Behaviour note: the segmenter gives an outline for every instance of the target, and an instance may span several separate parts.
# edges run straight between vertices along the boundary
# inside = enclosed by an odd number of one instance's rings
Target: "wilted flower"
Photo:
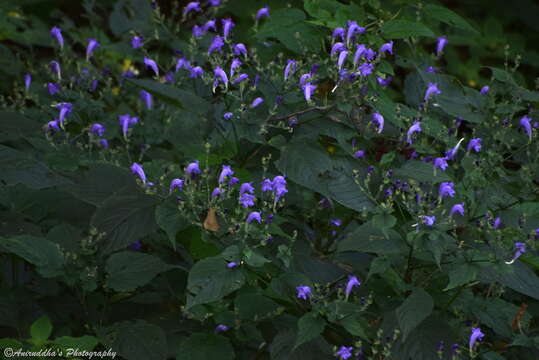
[[[453,205],[450,211],[450,216],[454,216],[457,213],[461,215],[462,216],[464,216],[464,203],[461,203]]]
[[[428,87],[425,93],[424,100],[424,101],[428,101],[432,95],[437,95],[441,94],[441,92],[438,88],[436,83],[429,83]]]
[[[440,56],[444,48],[448,42],[448,40],[443,36],[439,37],[438,36],[436,50],[436,55],[439,56]]]
[[[183,14],[184,17],[188,14],[193,11],[198,12],[202,11],[201,10],[200,6],[200,2],[189,2],[184,9]]]
[[[86,59],[89,60],[89,59],[92,55],[95,49],[100,46],[99,42],[96,39],[92,38],[93,39],[89,39],[88,42],[86,52]]]
[[[376,112],[376,113],[373,114],[373,122],[375,122],[376,123],[378,128],[377,132],[380,134],[383,130],[384,126],[384,119],[382,115]]]
[[[104,126],[98,123],[95,123],[90,126],[89,131],[91,133],[98,136],[103,136],[104,134],[105,129]]]
[[[258,10],[257,15],[256,13],[255,19],[257,22],[260,18],[265,17],[270,17],[269,8],[270,7],[266,6]]]
[[[144,102],[146,104],[146,108],[149,110],[151,110],[153,105],[153,100],[152,95],[148,92],[144,90],[141,90],[140,93],[140,97]]]
[[[354,276],[350,275],[348,280],[345,291],[345,296],[347,300],[349,296],[353,288],[353,287],[362,285],[361,284],[361,283],[356,276]]]
[[[487,85],[486,85],[482,87],[480,91],[480,94],[483,95],[489,94],[488,93],[490,89],[491,88]]]
[[[222,168],[218,181],[220,185],[221,184],[225,182],[227,178],[228,177],[234,174],[234,172],[229,165],[223,165]]]
[[[189,164],[188,165],[185,170],[187,174],[191,176],[192,177],[201,173],[201,171],[199,167],[199,161],[197,160]]]
[[[455,193],[454,188],[454,183],[448,182],[442,182],[439,187],[439,195],[442,199],[443,198],[447,196],[454,197]]]
[[[61,49],[63,49],[64,44],[64,40],[61,31],[61,29],[55,26],[51,29],[50,34],[55,37],[60,46]]]
[[[460,145],[464,139],[465,138],[461,138],[457,144],[453,148],[446,152],[445,160],[451,160],[455,157],[460,146]]]
[[[143,46],[143,38],[139,36],[135,35],[131,40],[131,44],[133,49],[139,48]]]
[[[254,211],[247,216],[246,222],[249,224],[253,221],[257,221],[260,224],[262,220],[261,221],[261,216],[260,212]]]
[[[341,346],[337,352],[336,353],[337,356],[339,356],[339,359],[344,360],[348,359],[353,356],[352,355],[353,347],[351,347]]]
[[[298,286],[297,288],[296,286],[297,294],[297,298],[304,299],[302,300],[307,300],[311,297],[312,293],[311,292],[311,288],[308,286]]]
[[[130,168],[132,173],[138,176],[143,183],[144,184],[146,184],[146,176],[143,170],[143,169],[142,165],[139,164],[135,162],[135,163],[132,164]]]
[[[224,39],[227,39],[230,33],[230,32],[235,25],[230,17],[226,19],[222,19],[223,29],[223,35]]]
[[[216,333],[225,332],[229,330],[229,327],[225,325],[221,324],[220,324],[215,328],[214,332]]]
[[[435,216],[422,216],[422,219],[423,223],[430,227],[432,227],[434,225],[436,218]]]
[[[157,65],[155,61],[147,57],[144,57],[144,64],[148,67],[152,69],[156,76],[159,76],[159,70]]]
[[[476,152],[479,152],[481,149],[481,143],[482,139],[480,138],[474,138],[470,140],[467,147],[467,151],[471,151],[472,149]]]
[[[422,131],[421,127],[421,123],[419,121],[415,121],[412,126],[408,129],[407,134],[407,143],[411,145],[413,143],[412,139],[412,135],[417,132],[421,132]]]
[[[531,141],[532,133],[532,129],[530,123],[531,118],[527,117],[529,116],[525,116],[521,118],[519,122],[522,127],[523,127],[529,138]]]
[[[477,342],[475,341],[481,340],[484,336],[484,334],[482,333],[480,328],[472,328],[472,332],[470,336],[469,342],[469,346],[470,352],[473,350],[474,344]]]
[[[512,259],[511,260],[506,262],[506,264],[513,264],[522,254],[526,252],[526,244],[522,242],[515,242],[514,245],[516,251]]]
[[[184,180],[179,178],[176,178],[171,181],[169,188],[170,193],[171,193],[176,189],[180,190],[180,192],[183,188]]]
[[[247,56],[247,50],[244,44],[242,43],[238,43],[233,46],[233,51],[234,55],[238,56],[241,55]]]
[[[389,52],[392,56],[393,54],[393,41],[388,42],[390,43],[386,43],[381,46],[379,50],[380,55],[381,54],[384,52]]]
[[[61,71],[60,64],[56,61],[51,61],[49,64],[51,71],[56,74],[57,77],[60,81],[61,79]]]
[[[251,108],[255,108],[264,102],[264,99],[260,97],[254,99],[250,106]]]

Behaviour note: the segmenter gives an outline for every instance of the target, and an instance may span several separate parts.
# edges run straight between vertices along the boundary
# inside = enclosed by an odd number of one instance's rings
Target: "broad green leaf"
[[[382,27],[382,32],[385,38],[392,39],[399,39],[418,36],[433,37],[435,36],[433,32],[426,26],[418,22],[411,21],[407,20],[392,20],[385,23]]]
[[[338,245],[338,252],[351,251],[370,252],[380,254],[393,254],[405,252],[407,248],[400,235],[395,231],[390,229],[386,230],[386,234],[380,229],[370,222],[369,222],[362,225],[345,237]]]
[[[518,261],[517,261],[511,265],[504,264],[500,269],[491,266],[483,269],[480,274],[480,280],[487,282],[496,281],[520,293],[539,300],[539,277],[527,266]]]
[[[382,229],[389,229],[394,227],[397,221],[397,219],[393,216],[387,213],[382,213],[384,214],[379,214],[375,215],[372,219],[372,224],[375,228]]]
[[[131,251],[124,251],[113,254],[107,261],[106,270],[108,275],[107,286],[119,292],[123,292],[132,291],[139,287],[144,285],[151,281],[157,274],[170,270],[173,266],[166,264],[159,258],[152,255],[139,253]]]
[[[226,337],[219,335],[203,333],[195,333],[181,343],[177,353],[176,360],[206,360],[210,359],[229,360],[235,359],[235,355],[234,350],[228,339]]]
[[[39,346],[45,343],[49,338],[52,332],[53,327],[51,321],[47,315],[43,315],[32,324],[30,328],[30,334],[32,341],[35,345]]]
[[[416,288],[412,293],[404,302],[403,304],[396,309],[396,313],[399,325],[402,331],[404,341],[412,331],[424,320],[431,314],[434,307],[434,303],[432,297],[424,290],[420,288]]]
[[[462,264],[458,264],[453,267],[449,272],[449,283],[443,291],[447,291],[454,288],[468,283],[475,280],[477,275],[478,271],[477,267],[471,264],[464,263]]]
[[[156,197],[140,193],[140,190],[137,191],[127,188],[110,197],[98,208],[91,221],[92,225],[96,227],[98,231],[106,234],[103,240],[102,250],[107,253],[124,248],[154,231],[157,225],[155,222],[155,215]]]
[[[424,14],[429,17],[433,18],[449,25],[465,30],[469,31],[477,35],[479,34],[477,30],[472,27],[466,20],[459,15],[452,11],[444,7],[432,4],[427,4],[424,9]]]
[[[434,183],[434,184],[451,180],[447,174],[439,169],[436,169],[436,175],[435,173],[433,164],[417,160],[409,160],[401,167],[395,170],[395,175],[401,178],[414,179],[420,182],[430,182]]]
[[[516,85],[516,83],[513,77],[510,73],[505,70],[499,68],[493,67],[488,67],[492,72],[492,76],[494,79],[499,81],[505,83]]]
[[[294,348],[295,349],[304,343],[312,340],[319,336],[323,331],[325,327],[326,323],[324,319],[314,312],[309,312],[301,317],[298,322],[298,332]]]
[[[189,223],[182,218],[178,209],[175,205],[173,201],[166,201],[157,206],[155,212],[155,217],[156,221],[160,228],[164,230],[167,234],[170,241],[175,249],[176,243],[176,234],[180,231],[184,229],[189,226]]]
[[[235,307],[240,319],[247,320],[247,319],[256,321],[263,317],[270,315],[272,312],[276,311],[279,305],[270,299],[264,296],[257,294],[245,294],[238,296],[235,300]]]
[[[22,235],[9,238],[0,238],[0,251],[5,252],[12,253],[22,258],[35,266],[39,274],[46,278],[56,277],[62,275],[64,268],[64,258],[57,245],[47,239],[28,235]]]

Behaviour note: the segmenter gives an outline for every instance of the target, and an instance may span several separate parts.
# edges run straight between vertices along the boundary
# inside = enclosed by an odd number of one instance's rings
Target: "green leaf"
[[[449,283],[443,291],[447,291],[459,286],[464,285],[470,282],[475,280],[477,275],[478,271],[477,267],[471,264],[463,263],[465,264],[460,264],[456,265],[450,270],[449,275]]]
[[[51,321],[47,315],[43,315],[32,324],[30,328],[30,333],[32,341],[35,345],[39,346],[45,343],[51,335],[53,327]]]
[[[0,238],[0,251],[5,252],[12,253],[22,258],[28,262],[36,266],[38,273],[44,277],[49,278],[59,276],[63,274],[64,266],[64,259],[57,245],[46,239],[40,237],[36,237],[28,235],[22,235],[9,238]]]
[[[176,234],[180,231],[188,227],[189,223],[184,219],[180,215],[179,209],[175,205],[173,201],[166,201],[157,206],[155,212],[155,219],[160,228],[164,230],[167,234],[170,241],[175,249],[176,243]]]
[[[434,303],[432,297],[424,290],[420,288],[416,288],[412,293],[404,302],[403,304],[396,309],[397,319],[403,335],[404,341],[412,331],[424,320],[431,314],[434,307]]]
[[[385,257],[376,257],[371,263],[369,268],[369,272],[367,276],[367,281],[374,275],[383,273],[388,269],[390,268],[391,264],[391,262]]]
[[[55,186],[69,184],[70,180],[53,172],[42,163],[33,159],[27,154],[0,144],[0,182],[9,185],[22,184],[33,189],[43,189]]]
[[[112,255],[107,261],[106,270],[108,274],[107,286],[119,292],[124,292],[131,291],[150,282],[157,274],[170,270],[174,267],[165,263],[161,259],[156,256],[129,251],[123,251]]]
[[[436,169],[436,176],[434,173],[434,167],[432,164],[417,160],[409,160],[400,168],[395,170],[395,174],[399,177],[404,177],[408,179],[414,179],[420,182],[431,182],[435,184],[438,183],[451,180],[447,174],[439,169]]]
[[[103,246],[102,250],[107,253],[124,248],[154,231],[156,227],[154,212],[155,212],[156,198],[127,188],[108,198],[96,212],[92,218],[91,224],[96,227],[98,231],[106,234],[102,242]]]
[[[273,312],[276,311],[279,305],[270,299],[264,296],[257,294],[246,294],[238,296],[235,300],[235,307],[239,317],[242,320],[248,320],[248,319],[256,321],[262,317],[267,316]]]
[[[539,277],[527,266],[518,261],[517,261],[511,265],[502,264],[500,268],[491,266],[483,269],[480,274],[480,279],[485,282],[491,282],[496,281],[518,292],[539,300]]]
[[[319,336],[323,331],[325,327],[326,323],[324,319],[314,312],[309,312],[301,317],[298,322],[298,332],[294,348],[295,349],[302,344],[312,340]]]
[[[505,83],[516,85],[516,82],[513,77],[510,73],[502,69],[494,67],[488,67],[492,72],[492,76],[494,79],[499,81]]]
[[[395,226],[397,219],[393,216],[389,214],[385,213],[381,214],[378,214],[372,217],[372,224],[375,228],[382,229],[389,229]]]
[[[54,339],[54,344],[58,345],[65,349],[74,348],[84,351],[91,351],[99,344],[99,340],[93,336],[85,335],[81,337],[75,337],[65,336]]]
[[[474,28],[463,18],[459,15],[452,11],[444,7],[436,5],[431,4],[427,4],[424,9],[424,14],[446,24],[465,30],[469,31],[477,35],[480,33]]]
[[[436,35],[429,28],[424,25],[420,23],[406,20],[391,20],[391,21],[384,23],[382,27],[382,32],[385,38],[392,39],[399,39],[403,38],[419,36],[433,37]]]
[[[228,339],[226,337],[219,335],[203,333],[195,333],[181,343],[175,360],[206,360],[210,359],[229,360],[235,359],[235,355],[234,350]]]
[[[350,251],[371,252],[379,254],[393,254],[404,253],[407,249],[400,235],[393,230],[389,229],[384,232],[371,222],[367,222],[346,236],[338,245],[338,252]]]

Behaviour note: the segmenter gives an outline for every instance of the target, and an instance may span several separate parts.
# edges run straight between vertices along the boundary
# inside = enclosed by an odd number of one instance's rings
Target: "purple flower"
[[[229,120],[233,117],[233,113],[232,112],[228,112],[224,114],[223,117],[225,120]]]
[[[373,115],[373,122],[377,123],[378,131],[376,131],[380,134],[383,130],[384,126],[384,119],[382,115],[376,112]]]
[[[377,80],[378,84],[382,86],[387,86],[392,82],[393,78],[391,77],[386,77],[385,79],[379,76],[378,75]]]
[[[458,213],[462,216],[464,216],[464,203],[461,203],[453,205],[450,211],[450,216],[454,216],[457,212]]]
[[[306,83],[303,87],[304,97],[306,101],[311,101],[311,98],[313,93],[316,89],[317,87],[309,82],[310,83]]]
[[[139,251],[142,249],[142,244],[139,239],[132,244],[129,247],[130,250],[138,252]]]
[[[220,173],[218,181],[220,185],[226,181],[227,177],[231,176],[235,173],[234,172],[229,165],[224,165],[223,164],[221,173]]]
[[[255,190],[251,183],[243,183],[240,187],[240,188],[239,192],[241,196],[242,195],[245,193],[247,193],[252,194],[254,191]]]
[[[526,252],[526,244],[522,242],[515,242],[514,245],[516,251],[513,257],[510,261],[506,262],[506,264],[511,264],[515,262],[522,254]]]
[[[482,339],[484,336],[484,334],[482,333],[480,328],[472,328],[472,332],[470,336],[469,343],[469,348],[471,353],[475,344],[477,340],[482,340]]]
[[[467,151],[471,151],[472,149],[476,152],[479,152],[481,149],[481,143],[482,139],[480,138],[474,138],[470,140],[467,147]]]
[[[63,49],[64,44],[64,40],[61,31],[61,29],[55,26],[50,30],[50,34],[55,37],[60,46],[61,49]]]
[[[311,288],[308,286],[302,286],[304,285],[296,287],[297,293],[297,298],[304,299],[302,300],[307,300],[311,297],[312,293],[311,292]]]
[[[253,211],[248,215],[246,220],[247,224],[249,224],[253,221],[256,221],[260,224],[262,220],[261,221],[261,216],[260,212]]]
[[[287,59],[287,64],[284,71],[284,81],[287,81],[290,76],[295,72],[296,68],[296,64],[295,60],[293,60],[289,59],[288,61]]]
[[[97,89],[99,82],[97,79],[93,79],[95,80],[92,80],[90,87],[90,92],[94,92]]]
[[[362,56],[363,56],[366,50],[366,46],[363,44],[357,44],[356,46],[356,50],[354,55],[353,64],[356,65],[359,61],[361,57]]]
[[[169,188],[170,193],[171,193],[176,189],[180,190],[180,192],[183,188],[184,180],[179,178],[176,178],[171,181]]]
[[[109,145],[108,140],[104,139],[99,139],[98,142],[103,148],[108,149],[109,147]]]
[[[65,119],[72,111],[73,106],[72,105],[71,103],[63,102],[58,104],[57,103],[56,107],[59,108],[59,115],[58,119],[61,125],[62,124],[63,124],[65,120]]]
[[[370,61],[374,59],[376,55],[376,52],[373,50],[369,48],[368,47],[365,51],[364,56],[366,60]]]
[[[338,62],[338,69],[341,69],[345,61],[348,54],[348,51],[344,50],[339,53]]]
[[[230,71],[230,76],[231,78],[235,75],[234,74],[235,69],[239,68],[242,64],[242,62],[238,59],[233,59],[231,64]]]
[[[132,48],[136,49],[142,47],[143,45],[143,38],[135,35],[131,40],[131,42]]]
[[[188,14],[193,11],[198,12],[202,11],[201,10],[200,6],[200,2],[189,2],[184,9],[183,14],[184,17]]]
[[[501,225],[502,224],[501,219],[500,217],[496,217],[494,220],[492,225],[493,229],[498,229]]]
[[[86,60],[90,60],[89,59],[92,55],[95,49],[100,46],[100,44],[96,39],[92,38],[93,39],[89,39],[88,42],[86,52]]]
[[[454,183],[448,182],[442,182],[439,187],[439,195],[442,199],[443,198],[447,196],[454,197],[455,193],[454,187]]]
[[[217,51],[222,52],[222,48],[224,45],[224,41],[222,37],[218,35],[216,35],[213,39],[213,40],[208,50],[208,55],[209,55],[215,51]]]
[[[358,69],[359,71],[360,76],[365,77],[371,74],[373,74],[372,73],[374,69],[374,64],[370,63],[364,63],[360,65]]]
[[[248,75],[244,73],[242,74],[241,74],[236,78],[233,80],[233,84],[237,84],[248,79]]]
[[[353,356],[352,354],[353,348],[354,347],[351,347],[341,346],[337,352],[336,353],[337,357],[338,355],[340,360],[345,360]]]
[[[60,64],[56,61],[51,61],[49,64],[49,66],[52,72],[55,73],[55,74],[60,81],[61,79],[61,71]]]
[[[356,33],[361,34],[365,32],[365,28],[362,27],[358,25],[356,21],[349,21],[348,23],[348,27],[346,39],[347,44],[349,44],[352,39],[355,35]]]
[[[362,285],[361,284],[361,283],[356,276],[349,276],[349,278],[346,286],[345,295],[345,296],[347,300],[349,296],[353,288],[353,287]]]
[[[47,89],[50,95],[53,95],[59,92],[60,90],[60,86],[59,84],[51,83],[47,83]]]
[[[439,56],[440,56],[444,48],[448,42],[448,40],[443,36],[439,37],[438,36],[436,50],[436,55]]]
[[[532,133],[532,129],[530,123],[531,118],[527,117],[529,116],[525,116],[520,119],[519,124],[523,127],[529,138],[531,141]]]
[[[153,100],[152,95],[148,92],[144,90],[141,90],[140,92],[140,96],[141,100],[143,100],[146,105],[147,110],[151,110],[153,105]]]
[[[431,227],[434,225],[436,218],[435,216],[422,216],[422,222],[428,226]]]
[[[354,153],[353,157],[357,159],[364,159],[365,157],[365,150],[359,150]]]
[[[215,89],[220,80],[225,86],[225,89],[229,88],[228,87],[228,78],[226,74],[222,68],[218,66],[214,69],[214,74],[215,78],[213,87],[213,91],[215,91]]]
[[[181,57],[177,62],[175,68],[175,72],[182,68],[189,70],[191,67],[190,63],[185,57]]]
[[[232,186],[238,183],[239,183],[239,178],[235,177],[232,177],[229,182],[229,186]]]
[[[216,31],[216,20],[215,20],[211,19],[213,20],[209,20],[204,24],[203,29],[203,31],[206,32],[210,29],[213,29],[211,30]]]
[[[481,88],[480,93],[481,95],[485,95],[489,93],[490,87],[487,85],[486,85]]]
[[[255,205],[254,202],[256,198],[254,195],[250,195],[250,194],[245,193],[241,195],[239,201],[242,207],[246,208],[251,207]]]
[[[336,27],[338,28],[335,28],[332,34],[332,38],[334,39],[338,37],[341,38],[342,41],[344,41],[344,39],[345,29],[341,27]]]
[[[258,10],[255,17],[256,22],[257,21],[261,19],[259,18],[266,17],[270,17],[269,8],[270,7],[266,6]]]
[[[437,95],[441,94],[441,92],[438,88],[436,83],[429,83],[428,87],[425,93],[424,100],[424,101],[428,101],[432,95]]]
[[[421,127],[421,122],[418,121],[414,122],[412,126],[408,129],[407,134],[407,143],[411,145],[413,143],[412,136],[414,133],[423,131],[422,130]]]
[[[203,76],[204,71],[203,70],[200,66],[196,66],[190,69],[190,77],[193,78],[197,78]]]
[[[221,324],[220,324],[215,328],[214,332],[216,333],[225,332],[229,330],[229,327],[225,325]]]
[[[264,102],[264,99],[260,97],[254,99],[250,106],[251,108],[255,108]]]
[[[273,180],[272,181],[273,187],[273,191],[276,197],[275,201],[277,202],[283,196],[288,192],[287,188],[286,187],[286,181],[284,177],[285,176],[278,175],[280,176],[275,176]]]
[[[119,120],[124,138],[128,137],[127,136],[127,133],[130,126],[135,124],[139,122],[137,117],[131,117],[131,116],[127,114],[125,115],[121,115],[119,116]]]
[[[239,266],[239,264],[235,262],[230,262],[228,263],[227,264],[227,268],[231,269]]]
[[[333,45],[331,50],[330,53],[331,56],[336,55],[334,54],[339,53],[342,51],[346,50],[346,46],[342,42],[338,42]]]
[[[206,32],[204,28],[200,26],[196,25],[195,24],[192,28],[192,35],[194,38],[198,38],[203,36]]]
[[[230,17],[226,19],[222,19],[223,29],[223,35],[224,39],[227,39],[230,33],[230,32],[235,25]]]
[[[144,64],[148,67],[152,69],[156,76],[159,76],[159,70],[157,65],[155,61],[147,57],[144,57]]]
[[[59,131],[61,130],[59,126],[59,121],[57,120],[52,120],[54,121],[49,121],[47,124],[47,129],[50,130],[55,131]]]
[[[392,56],[393,54],[393,41],[391,41],[389,42],[384,44],[380,47],[379,52],[381,54],[384,52],[389,52]]]
[[[443,171],[445,171],[446,170],[448,166],[447,159],[446,157],[436,157],[434,161],[434,167]]]
[[[234,55],[238,56],[241,55],[247,56],[247,50],[244,44],[242,43],[238,43],[233,46],[233,51]]]
[[[143,183],[144,184],[146,184],[146,176],[143,170],[143,169],[142,165],[139,164],[135,162],[135,163],[132,164],[130,168],[132,173],[138,176]]]
[[[98,136],[103,136],[104,134],[105,129],[104,126],[98,123],[95,123],[90,126],[89,131],[91,133]]]
[[[201,171],[199,167],[199,161],[197,160],[189,164],[188,165],[185,170],[187,174],[193,177],[201,173]]]
[[[451,149],[446,152],[445,160],[453,160],[456,155],[461,143],[464,139],[463,137],[455,146],[455,147]]]
[[[25,90],[28,91],[30,87],[32,80],[32,76],[29,74],[25,74],[24,77]]]
[[[222,0],[209,0],[210,5],[216,7],[220,5],[221,1]]]
[[[429,73],[435,73],[437,72],[436,68],[432,67],[434,66],[429,66],[425,71]]]
[[[331,221],[330,219],[330,224],[335,225],[333,226],[339,227],[343,224],[342,223],[341,219],[332,219]]]
[[[220,194],[221,196],[222,190],[218,187],[214,188],[214,189],[211,194],[211,198],[215,198],[219,196]]]

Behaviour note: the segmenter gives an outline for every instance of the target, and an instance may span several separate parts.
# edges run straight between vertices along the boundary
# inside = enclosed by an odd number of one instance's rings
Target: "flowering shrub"
[[[45,54],[17,64],[14,85],[2,98],[0,141],[1,215],[0,252],[4,266],[0,294],[2,347],[33,349],[75,347],[87,351],[112,349],[125,359],[479,359],[537,359],[539,355],[539,259],[536,242],[539,232],[537,112],[538,91],[528,89],[517,71],[521,60],[507,51],[505,62],[485,69],[489,76],[476,88],[464,85],[446,70],[445,54],[464,37],[480,36],[476,28],[455,12],[435,4],[382,8],[376,0],[345,3],[327,0],[310,0],[297,7],[268,6],[240,9],[245,2],[195,1],[181,5],[129,0],[117,2],[110,8],[84,3],[90,26],[77,27],[66,17],[34,40]],[[16,13],[9,19],[26,35],[46,26],[39,20]],[[20,33],[10,46],[29,56],[35,48],[23,49]]]

